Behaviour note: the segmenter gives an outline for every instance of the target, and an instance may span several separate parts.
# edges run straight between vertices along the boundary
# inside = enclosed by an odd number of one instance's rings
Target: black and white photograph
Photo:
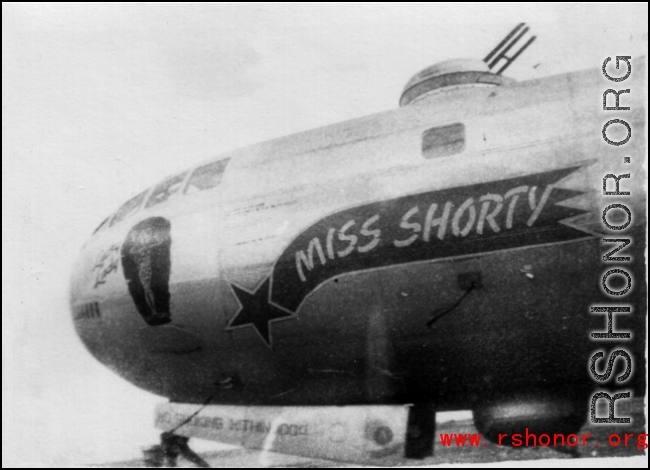
[[[4,2],[2,6],[3,289],[2,352],[2,468],[155,467],[395,467],[478,466],[647,467],[647,85],[648,3],[109,3]]]

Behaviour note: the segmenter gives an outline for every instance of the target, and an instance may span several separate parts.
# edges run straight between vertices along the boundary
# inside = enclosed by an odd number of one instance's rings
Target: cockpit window
[[[111,226],[117,223],[133,213],[137,212],[141,206],[147,191],[144,191],[128,201],[120,207],[111,222]]]
[[[196,168],[191,176],[184,194],[190,194],[216,187],[221,182],[223,174],[229,159],[219,160]]]
[[[161,183],[154,189],[147,202],[145,207],[149,207],[164,202],[179,191],[181,187],[187,172],[169,178]]]
[[[109,216],[101,222],[101,224],[97,227],[93,233],[94,234],[98,232],[106,226],[110,218],[110,216]]]
[[[432,128],[425,131],[422,136],[422,154],[424,158],[430,159],[453,155],[462,152],[465,147],[465,126],[461,123],[455,123],[450,125]]]

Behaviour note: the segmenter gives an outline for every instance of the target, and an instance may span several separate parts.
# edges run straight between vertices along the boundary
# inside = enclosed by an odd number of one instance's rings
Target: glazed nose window
[[[219,185],[221,181],[227,164],[230,159],[225,159],[204,165],[195,169],[187,185],[185,192],[185,194],[190,194],[210,189]]]
[[[93,233],[93,234],[98,232],[106,227],[108,222],[110,218],[110,216],[109,216],[101,222],[101,224],[97,227]]]
[[[422,154],[424,158],[430,159],[453,155],[462,152],[465,147],[465,126],[461,123],[455,123],[450,125],[432,128],[425,131],[422,136]]]
[[[128,201],[120,207],[117,212],[111,223],[112,226],[132,214],[138,211],[148,191],[144,191],[138,195]]]
[[[159,204],[166,201],[180,190],[186,174],[187,172],[183,173],[172,177],[164,181],[157,186],[152,193],[147,202],[146,207],[150,207],[154,205]]]

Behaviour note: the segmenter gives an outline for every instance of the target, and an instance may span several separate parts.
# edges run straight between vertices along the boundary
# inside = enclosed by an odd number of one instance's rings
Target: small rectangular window
[[[164,202],[180,190],[183,181],[187,172],[169,178],[158,185],[153,191],[146,204],[147,208],[160,203]]]
[[[429,159],[442,157],[457,154],[463,151],[465,144],[465,126],[461,123],[455,123],[450,125],[433,128],[424,131],[422,138],[422,153],[425,158]]]
[[[222,179],[222,177],[229,159],[225,159],[204,165],[195,169],[188,182],[185,192],[186,194],[190,194],[210,189],[218,186]]]
[[[128,201],[121,206],[118,210],[116,214],[111,222],[111,226],[117,223],[132,214],[136,212],[140,207],[148,191],[148,190],[141,193]]]

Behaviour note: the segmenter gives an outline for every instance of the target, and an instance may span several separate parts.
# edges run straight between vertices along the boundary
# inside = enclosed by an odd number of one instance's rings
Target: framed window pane
[[[169,178],[158,185],[154,190],[146,203],[146,207],[150,207],[157,204],[164,202],[179,191],[183,181],[187,172],[170,178]]]
[[[139,210],[146,195],[147,191],[144,191],[138,195],[128,201],[119,208],[115,216],[111,222],[111,226]]]
[[[455,123],[450,125],[433,128],[424,131],[422,138],[422,151],[423,157],[429,159],[442,157],[457,154],[463,151],[465,147],[465,126],[461,123]]]
[[[106,226],[108,221],[110,218],[110,216],[109,216],[101,222],[101,224],[97,227],[93,233],[93,234],[98,232]]]
[[[189,180],[185,193],[189,194],[210,189],[218,186],[222,179],[222,177],[229,159],[225,159],[204,165],[195,169]]]

